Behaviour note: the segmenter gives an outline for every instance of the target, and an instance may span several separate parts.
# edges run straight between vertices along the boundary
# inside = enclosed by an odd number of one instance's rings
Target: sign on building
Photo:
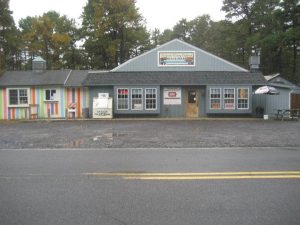
[[[181,88],[179,87],[176,87],[172,88],[164,88],[164,94],[163,92],[164,100],[164,105],[180,105],[181,103]]]
[[[195,66],[195,52],[193,51],[159,51],[158,54],[158,66],[162,67],[167,66]]]

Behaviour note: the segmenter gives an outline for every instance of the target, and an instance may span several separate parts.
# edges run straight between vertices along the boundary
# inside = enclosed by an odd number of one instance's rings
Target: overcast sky
[[[189,20],[193,19],[198,16],[205,14],[209,14],[214,21],[218,21],[224,19],[225,15],[221,10],[223,0],[211,0],[207,1],[203,0],[137,0],[137,6],[140,12],[146,20],[147,24],[147,28],[153,30],[154,28],[158,28],[162,31],[167,28],[172,28],[180,19],[185,18]],[[79,18],[87,1],[88,0],[10,0],[10,10],[13,11],[13,16],[17,25],[19,19],[29,16],[37,16],[41,15],[45,12],[52,10],[58,11],[61,15],[66,15],[70,18],[76,19],[77,23],[81,23]]]

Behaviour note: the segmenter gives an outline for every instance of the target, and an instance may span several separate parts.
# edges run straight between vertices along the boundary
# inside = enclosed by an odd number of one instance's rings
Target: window
[[[221,109],[221,89],[219,88],[211,88],[210,91],[210,108],[213,109]]]
[[[53,101],[57,100],[56,95],[56,90],[54,89],[48,89],[50,90],[45,90],[45,101]]]
[[[146,94],[145,99],[146,104],[145,109],[148,110],[156,110],[157,106],[157,89],[155,88],[146,88],[145,91]]]
[[[224,91],[224,109],[235,109],[235,89],[233,88],[225,88]]]
[[[248,109],[249,107],[249,89],[247,88],[238,88],[238,109]]]
[[[132,89],[131,90],[131,109],[134,110],[142,110],[143,108],[143,98],[142,89],[134,88]]]
[[[14,106],[28,106],[29,101],[28,99],[28,95],[29,89],[9,89],[9,94],[8,99],[9,97],[9,105]]]
[[[188,103],[196,103],[197,99],[196,90],[188,90]]]
[[[120,110],[128,110],[129,108],[129,90],[126,88],[122,88],[124,89],[117,89],[117,94],[118,92],[117,99],[117,109]]]

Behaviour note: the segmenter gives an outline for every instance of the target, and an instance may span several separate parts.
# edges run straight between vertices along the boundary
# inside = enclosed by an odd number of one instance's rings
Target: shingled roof
[[[0,78],[0,86],[4,87],[21,86],[44,86],[55,85],[71,87],[77,87],[81,86],[82,82],[86,77],[89,71],[83,70],[72,70],[68,69],[66,70],[47,70],[43,72],[38,73],[31,71],[8,71],[3,74]]]
[[[83,86],[100,86],[123,85],[221,85],[262,85],[266,83],[264,76],[260,73],[241,72],[209,71],[192,71],[186,72],[172,71],[152,72],[117,72],[95,73],[89,73],[86,78],[83,82]]]

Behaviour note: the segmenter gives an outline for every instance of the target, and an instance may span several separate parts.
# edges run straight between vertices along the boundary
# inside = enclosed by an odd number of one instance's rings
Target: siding
[[[89,107],[89,93],[88,88],[65,88],[55,86],[57,87],[31,87],[29,97],[29,104],[38,104],[38,118],[65,118],[66,116],[65,112],[68,104],[73,103],[77,103],[75,117],[78,118],[82,117],[82,109]],[[8,120],[11,119],[29,119],[29,114],[30,112],[29,107],[8,107],[7,100],[7,89],[0,89],[0,119]],[[45,89],[57,89],[57,101],[45,101]]]
[[[227,61],[200,49],[176,39],[172,41],[132,59],[126,62],[113,70],[113,71],[117,72],[134,71],[248,71],[244,69]],[[184,66],[162,67],[158,67],[158,51],[195,51],[195,66]]]
[[[82,110],[85,108],[89,108],[89,92],[88,88],[66,88],[64,93],[65,97],[64,99],[66,103],[65,106],[66,109],[68,105],[72,103],[76,103],[76,109],[75,116],[76,118],[80,118],[84,115],[82,115]],[[68,117],[71,115],[67,115]]]
[[[276,89],[278,89],[280,93],[279,95],[253,95],[253,113],[255,113],[255,111],[256,107],[260,107],[264,108],[264,114],[269,115],[271,115],[275,113],[274,109],[290,109],[290,90],[286,88],[280,88],[276,87]]]

